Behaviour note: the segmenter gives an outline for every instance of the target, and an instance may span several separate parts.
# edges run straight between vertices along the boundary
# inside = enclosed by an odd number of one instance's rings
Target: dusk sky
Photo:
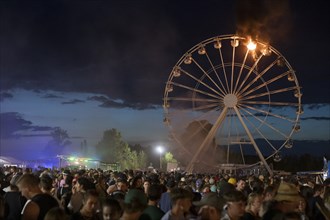
[[[242,1],[146,1],[66,1],[0,1],[0,101],[1,125],[0,155],[15,157],[21,159],[36,159],[42,157],[42,152],[50,139],[49,133],[57,127],[67,131],[73,144],[61,153],[66,154],[78,151],[83,140],[87,141],[88,146],[92,149],[101,139],[105,130],[115,128],[121,132],[124,140],[132,144],[140,143],[145,146],[170,145],[168,128],[163,123],[164,113],[162,102],[166,82],[175,64],[186,51],[203,40],[220,35],[240,33],[245,34],[250,31],[269,43],[286,58],[294,70],[303,92],[302,101],[304,113],[301,117],[301,132],[294,137],[305,147],[303,151],[298,146],[289,150],[297,153],[302,152],[316,151],[321,155],[329,155],[330,125],[330,84],[329,59],[330,45],[327,41],[330,37],[330,3],[326,1],[264,1],[260,0]],[[253,28],[247,29],[252,24]]]

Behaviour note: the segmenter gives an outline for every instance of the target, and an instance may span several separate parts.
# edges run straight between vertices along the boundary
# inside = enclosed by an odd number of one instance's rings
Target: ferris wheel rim
[[[247,38],[236,35],[222,35],[207,39],[197,44],[190,49],[183,55],[181,57],[178,62],[174,65],[173,69],[167,81],[166,86],[173,85],[173,79],[175,78],[174,71],[182,66],[186,57],[196,52],[200,48],[205,46],[216,41],[231,40],[246,40]],[[293,70],[291,66],[282,54],[274,48],[268,44],[264,42],[258,41],[257,43],[263,46],[268,46],[270,50],[278,56],[285,64],[288,69],[294,74]],[[164,112],[166,117],[170,116],[169,107],[167,107],[168,103],[171,99],[169,97],[169,90],[165,89],[164,93],[163,104]],[[276,154],[278,154],[289,141],[295,130],[293,128],[287,138],[280,147],[276,148],[276,150],[265,159],[268,160]],[[296,116],[293,120],[293,127],[299,125],[299,120],[300,114],[296,114]],[[294,75],[294,84],[296,85],[294,88],[298,89],[298,92],[301,93],[299,83],[296,76]],[[301,108],[301,97],[299,97],[296,104],[300,110]],[[165,123],[171,128],[170,122]],[[228,65],[231,65],[229,62]],[[235,62],[233,65],[236,65]]]

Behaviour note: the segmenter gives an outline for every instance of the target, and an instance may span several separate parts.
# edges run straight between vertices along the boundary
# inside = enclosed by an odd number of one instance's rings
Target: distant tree
[[[166,164],[167,163],[177,163],[177,160],[176,160],[171,152],[166,152],[164,156]]]
[[[137,168],[143,169],[143,168],[147,167],[147,162],[148,158],[146,153],[142,150],[139,150],[137,156],[138,154],[138,164]]]
[[[277,163],[273,163],[274,165],[274,169],[277,170],[283,170],[289,172],[310,171],[321,171],[322,169],[322,165],[323,161],[321,157],[310,155],[312,154],[304,154],[300,155],[285,155],[281,161]]]
[[[142,150],[143,150],[143,146],[139,144],[135,144],[133,145],[129,145],[129,147],[132,148],[130,149],[138,152]]]
[[[176,160],[171,152],[166,152],[164,156],[161,158],[161,162],[163,167],[167,167],[167,164],[170,163],[178,163],[178,161]]]
[[[58,127],[56,127],[50,134],[51,138],[52,138],[48,143],[45,150],[44,154],[48,156],[56,156],[56,154],[60,154],[65,147],[71,144],[71,142],[68,134],[67,131],[62,129]]]
[[[103,136],[101,140],[96,146],[97,151],[98,155],[102,161],[109,163],[113,163],[118,162],[122,153],[123,149],[125,149],[127,144],[123,141],[122,140],[121,133],[115,129],[112,129],[104,131]]]
[[[52,139],[51,143],[52,143],[59,146],[63,146],[63,147],[67,146],[71,144],[71,141],[69,140],[69,136],[66,130],[64,130],[58,127],[56,127],[51,133]]]
[[[122,140],[121,133],[115,129],[105,130],[102,140],[96,145],[98,155],[103,162],[112,163],[118,163],[121,169],[133,169],[142,168],[146,167],[146,154],[142,150],[138,151],[132,150],[126,142]]]

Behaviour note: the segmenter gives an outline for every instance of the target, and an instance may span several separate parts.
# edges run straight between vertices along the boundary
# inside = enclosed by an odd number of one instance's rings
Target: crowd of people
[[[16,220],[20,219],[29,220],[81,220],[85,219],[94,220],[180,220],[190,219],[213,220],[287,219],[316,220],[330,220],[330,178],[321,183],[316,183],[312,177],[300,178],[294,175],[283,177],[277,176],[269,177],[261,175],[241,176],[226,174],[191,174],[183,172],[162,172],[125,170],[121,172],[101,169],[77,170],[64,169],[58,170],[45,169],[32,170],[27,168],[23,170],[16,167],[5,167],[0,169],[0,219]]]

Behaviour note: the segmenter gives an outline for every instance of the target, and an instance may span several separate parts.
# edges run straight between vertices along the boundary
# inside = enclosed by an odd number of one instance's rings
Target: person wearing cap
[[[214,178],[210,178],[209,182],[210,186],[210,191],[213,192],[217,192],[217,188],[215,183],[215,179]]]
[[[236,186],[237,182],[236,178],[232,177],[231,176],[228,180],[228,184],[229,183],[233,185]]]
[[[163,220],[170,220],[174,219],[177,220],[185,220],[186,216],[189,212],[190,208],[192,205],[193,193],[185,189],[179,188],[174,188],[170,193],[171,200],[172,204],[172,209],[165,213],[165,215],[160,219]]]
[[[148,215],[143,213],[143,212],[147,207],[147,198],[143,191],[139,189],[130,189],[125,196],[123,207],[123,214],[121,218],[123,220],[150,220],[152,219]]]
[[[224,204],[224,202],[215,192],[211,192],[207,194],[199,201],[197,201],[193,202],[193,204],[198,210],[198,219],[201,220],[218,220],[221,218],[221,214]]]
[[[234,178],[229,178],[227,174],[222,180],[221,179],[218,185],[219,195],[222,196],[227,193],[232,191],[236,191],[235,190],[236,179]]]
[[[64,170],[62,173],[63,178],[60,180],[59,187],[63,187],[66,183],[66,181],[67,177],[71,175],[71,172],[68,170]]]
[[[66,170],[62,172],[62,174],[63,178],[60,181],[58,186],[56,190],[56,193],[57,199],[61,200],[62,196],[66,193],[70,192],[72,188],[72,182],[73,178],[69,170]]]
[[[300,201],[304,200],[304,199],[299,193],[296,186],[293,184],[282,181],[279,186],[277,190],[274,198],[274,202],[271,204],[269,208],[262,217],[262,219],[267,219],[280,218],[284,216],[288,213],[296,212],[298,210]]]
[[[202,179],[198,178],[195,183],[194,190],[196,192],[197,192],[201,193],[202,191],[202,189],[204,185],[204,183]]]

